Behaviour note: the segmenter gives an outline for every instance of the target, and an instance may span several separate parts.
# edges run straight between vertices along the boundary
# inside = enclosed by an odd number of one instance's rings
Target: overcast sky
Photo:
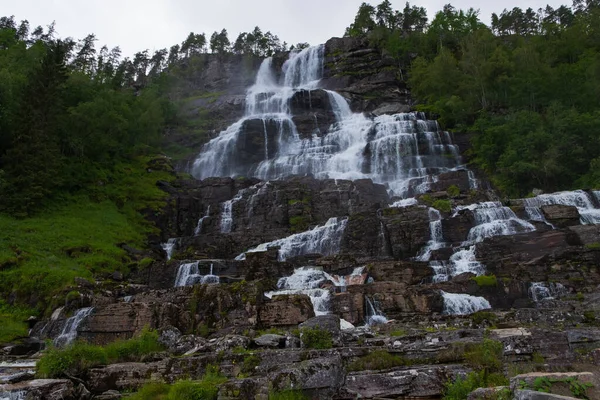
[[[232,41],[242,32],[250,31],[257,25],[265,32],[270,31],[289,44],[308,42],[313,45],[323,43],[332,36],[342,36],[346,27],[352,22],[359,6],[365,0],[0,0],[0,14],[7,16],[14,15],[18,21],[27,19],[32,27],[40,25],[45,26],[56,20],[56,30],[61,37],[70,36],[79,40],[91,32],[97,35],[97,48],[106,43],[109,47],[120,46],[124,55],[129,56],[138,51],[146,49],[153,50],[164,48],[183,41],[189,32],[204,33],[209,37],[212,32],[226,28]],[[500,13],[503,9],[518,6],[524,9],[531,7],[535,10],[548,4],[554,7],[572,3],[558,0],[497,0],[455,0],[450,3],[457,8],[465,9],[472,7],[481,11],[481,19],[488,24],[492,12]],[[423,0],[412,4],[426,7],[430,18],[450,0]],[[405,0],[390,0],[395,9],[404,9]],[[366,1],[375,5],[381,1]]]

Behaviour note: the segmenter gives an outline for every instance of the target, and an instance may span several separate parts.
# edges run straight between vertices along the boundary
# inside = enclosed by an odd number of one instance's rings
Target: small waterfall
[[[470,230],[467,240],[470,244],[480,242],[487,238],[495,236],[502,236],[534,231],[535,227],[530,223],[517,217],[515,213],[508,207],[503,207],[501,203],[497,202],[487,202],[465,207],[473,211],[474,217],[477,225]]]
[[[584,191],[578,190],[576,191],[571,191],[559,192],[551,194],[544,194],[531,198],[524,199],[524,203],[530,217],[540,215],[543,217],[540,208],[545,205],[564,205],[577,207],[580,215],[580,222],[583,224],[600,224],[600,209],[594,207],[591,197]],[[597,196],[596,191],[593,196]],[[537,211],[530,210],[537,209]]]
[[[171,260],[174,250],[175,250],[179,240],[178,238],[171,238],[165,243],[161,244],[162,249],[165,251],[167,257],[167,261]]]
[[[407,198],[405,199],[399,200],[390,205],[390,207],[395,208],[402,208],[411,206],[416,205],[418,204],[418,200],[415,198]]]
[[[479,276],[485,273],[485,266],[478,261],[477,262],[475,253],[476,249],[475,245],[457,250],[450,258],[449,261],[431,261],[429,265],[433,268],[435,274],[433,278],[433,282],[442,282],[447,281],[451,278],[458,275],[469,272]]]
[[[174,287],[190,286],[197,284],[218,284],[220,281],[220,277],[213,275],[213,266],[211,263],[210,272],[208,275],[201,275],[199,269],[199,263],[200,262],[196,261],[191,263],[185,263],[180,265],[175,281]]]
[[[235,260],[245,260],[247,252],[261,252],[266,251],[271,247],[280,247],[278,257],[279,261],[284,261],[289,258],[307,254],[311,254],[316,253],[324,255],[329,255],[334,254],[339,251],[341,239],[347,223],[347,218],[330,218],[325,225],[319,226],[307,231],[292,235],[288,237],[270,242],[264,243],[237,256]]]
[[[80,325],[93,311],[94,307],[89,307],[85,308],[82,308],[76,311],[74,315],[66,320],[62,330],[60,334],[55,339],[53,344],[57,347],[64,347],[70,344],[74,341],[77,336],[77,330]]]
[[[321,286],[325,283],[329,281],[335,285],[336,281],[332,276],[317,268],[311,267],[302,267],[294,270],[294,274],[287,277],[280,278],[277,284],[278,290],[264,293],[266,297],[271,298],[276,295],[304,294],[310,297],[313,307],[315,315],[325,315],[331,312],[330,308],[331,292],[329,289],[322,289]]]
[[[442,226],[442,218],[440,213],[437,209],[429,208],[430,230],[430,240],[427,244],[422,250],[420,255],[415,258],[419,261],[430,261],[432,251],[437,250],[443,247],[444,245]]]
[[[220,229],[221,233],[231,233],[232,229],[233,221],[233,206],[236,202],[240,201],[243,197],[245,190],[240,190],[234,198],[223,203],[222,212],[221,216]]]
[[[198,221],[197,225],[195,229],[194,235],[197,236],[201,234],[204,221],[206,219],[209,217],[210,217],[210,205],[208,205],[207,210],[204,216],[201,217]]]
[[[479,181],[475,176],[474,172],[470,170],[467,170],[469,182],[469,185],[470,189],[476,190],[479,189],[480,186]]]
[[[545,300],[549,300],[554,299],[560,296],[568,293],[568,289],[559,283],[545,282],[532,282],[529,290],[529,294],[531,298],[534,302],[539,302]]]
[[[132,295],[128,295],[123,297],[123,301],[126,303],[131,303],[133,299],[133,296]]]
[[[474,313],[478,311],[491,308],[490,303],[485,298],[473,296],[466,294],[457,294],[441,291],[444,302],[443,314],[450,315],[466,315]]]
[[[365,295],[364,300],[365,298],[365,321],[367,325],[371,326],[373,325],[384,324],[388,322],[388,320],[385,316],[380,310],[375,300],[372,301],[369,297]]]
[[[591,192],[593,193],[593,194],[596,199],[597,203],[600,204],[600,190],[597,191],[595,190]]]
[[[6,392],[4,391],[0,391],[0,400],[25,400],[26,398],[27,392],[25,391],[19,390],[17,391]]]

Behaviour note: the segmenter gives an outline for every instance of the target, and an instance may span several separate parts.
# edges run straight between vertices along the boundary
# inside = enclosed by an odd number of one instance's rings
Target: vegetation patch
[[[4,343],[8,343],[18,338],[23,338],[28,336],[28,328],[25,322],[28,317],[32,312],[24,308],[12,307],[5,303],[0,298],[0,344]]]
[[[304,346],[308,348],[319,349],[327,349],[332,348],[333,344],[332,337],[330,332],[319,327],[315,327],[313,328],[305,328],[301,329],[301,339]]]
[[[452,205],[450,200],[441,199],[437,199],[439,200],[435,200],[432,204],[432,207],[438,210],[446,213],[450,213],[452,210]]]
[[[367,355],[359,358],[353,361],[348,365],[347,370],[351,372],[353,371],[376,370],[380,370],[393,368],[402,366],[411,365],[411,362],[400,356],[391,354],[384,350],[375,350]]]
[[[106,346],[100,346],[79,342],[62,349],[52,348],[47,350],[37,364],[36,375],[41,378],[59,378],[67,376],[79,376],[91,367],[113,363],[139,361],[143,356],[164,350],[163,346],[158,342],[158,332],[144,329],[138,337],[123,341],[114,342]]]
[[[471,278],[471,279],[476,282],[478,286],[482,287],[486,287],[497,286],[498,282],[497,281],[497,277],[494,275],[480,275],[482,276],[478,276]]]
[[[443,400],[466,400],[471,392],[481,387],[490,387],[503,386],[508,384],[508,380],[501,374],[494,374],[484,379],[484,371],[478,372],[471,372],[464,377],[460,376],[453,382],[448,382],[446,385]],[[507,388],[496,393],[490,400],[508,400],[512,399],[512,395]]]
[[[287,389],[289,390],[270,392],[268,399],[271,400],[306,400],[310,399],[300,390],[297,390]]]

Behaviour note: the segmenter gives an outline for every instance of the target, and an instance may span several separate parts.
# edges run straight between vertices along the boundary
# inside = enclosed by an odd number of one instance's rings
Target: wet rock
[[[86,399],[86,397],[80,397],[80,392],[76,389],[74,385],[70,380],[62,379],[37,379],[32,381],[23,382],[12,385],[3,385],[0,390],[6,393],[24,393],[27,400],[73,400]]]
[[[431,184],[431,191],[436,192],[446,192],[451,186],[455,186],[459,189],[460,193],[464,195],[470,193],[470,183],[468,173],[468,171],[464,170],[460,170],[456,171],[452,171],[440,174],[437,181]]]
[[[315,316],[314,315],[313,307],[309,297],[306,295],[299,294],[297,295],[275,295],[271,300],[262,305],[259,311],[259,316],[260,324],[266,327],[274,327],[278,326],[287,327],[295,326]]]
[[[574,245],[589,245],[597,243],[600,243],[600,225],[593,225],[582,225],[570,226],[568,229],[573,235],[575,237],[575,241]]]
[[[94,397],[94,400],[118,400],[122,398],[122,397],[121,393],[115,390],[109,390],[107,391]]]
[[[542,212],[544,215],[547,221],[558,228],[564,228],[580,224],[580,216],[578,211],[576,207],[572,206],[558,205],[546,205],[541,207]]]
[[[411,111],[411,107],[407,104],[395,103],[382,103],[379,107],[372,111],[373,115],[377,116],[389,114],[391,115],[401,113],[407,113]]]
[[[41,340],[34,338],[26,338],[19,343],[5,347],[2,350],[3,353],[9,356],[19,356],[30,355],[42,350],[45,348],[45,342]]]
[[[281,348],[286,347],[286,336],[279,335],[275,334],[265,334],[253,340],[254,344],[260,347],[264,347]]]
[[[27,381],[33,380],[35,376],[35,374],[30,372],[22,372],[11,375],[5,378],[1,378],[0,383],[5,384],[14,384]]]
[[[311,139],[313,135],[324,136],[328,131],[331,125],[336,122],[336,118],[332,108],[330,98],[327,92],[321,89],[315,90],[302,90],[296,91],[290,100],[290,111],[292,115],[292,119],[301,138]]]

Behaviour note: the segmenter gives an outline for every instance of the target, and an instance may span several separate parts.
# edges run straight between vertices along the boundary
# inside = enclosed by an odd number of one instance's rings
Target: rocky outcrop
[[[301,138],[310,139],[315,135],[321,137],[327,133],[331,125],[336,122],[336,118],[329,95],[325,90],[319,89],[317,90],[300,90],[293,95],[290,101],[290,112],[293,116],[292,119]]]
[[[313,307],[309,297],[305,295],[277,295],[267,302],[260,308],[258,316],[261,325],[265,327],[285,327],[296,326],[314,316]]]
[[[578,211],[576,207],[572,206],[556,205],[547,205],[541,207],[542,212],[547,221],[553,225],[558,228],[564,228],[580,224],[580,216]]]

